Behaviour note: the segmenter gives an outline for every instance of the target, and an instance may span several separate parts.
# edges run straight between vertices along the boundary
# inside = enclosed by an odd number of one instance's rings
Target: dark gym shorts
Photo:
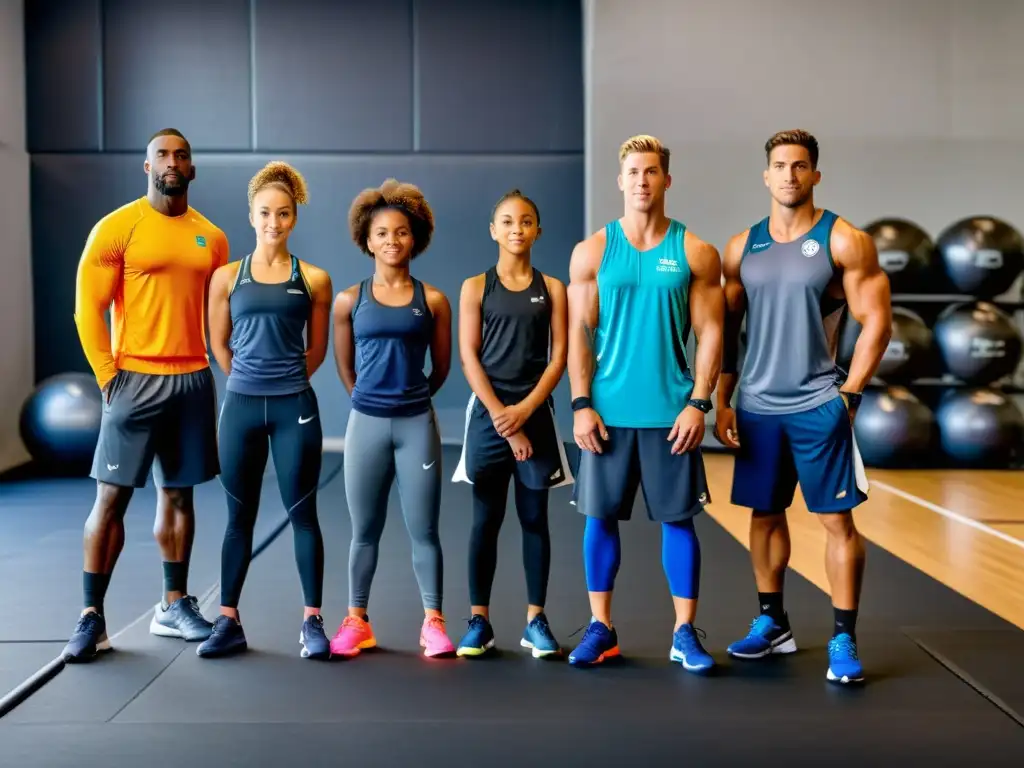
[[[536,490],[558,487],[574,481],[564,445],[555,422],[553,408],[550,400],[538,408],[523,425],[522,431],[531,443],[533,452],[530,458],[522,462],[517,461],[507,440],[499,435],[485,406],[473,395],[467,405],[462,454],[452,480],[475,484],[491,474],[508,476],[512,472],[524,486]]]
[[[610,440],[602,441],[603,453],[597,454],[581,449],[574,496],[578,511],[587,516],[625,521],[630,519],[637,490],[642,489],[649,519],[656,522],[677,522],[689,519],[700,513],[711,501],[701,447],[673,456],[668,438],[671,428],[643,428],[607,427]]]
[[[207,368],[196,372],[180,374],[150,374],[121,370],[111,382],[105,395],[99,435],[91,476],[99,482],[125,487],[144,488],[151,469],[157,487],[189,488],[211,480],[220,473],[217,444],[217,401],[215,381],[211,370]]]

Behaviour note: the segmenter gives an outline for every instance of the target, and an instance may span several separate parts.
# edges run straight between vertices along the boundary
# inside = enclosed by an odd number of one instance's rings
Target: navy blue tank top
[[[551,301],[542,273],[534,267],[531,284],[523,291],[512,291],[504,286],[497,273],[497,267],[493,267],[485,273],[485,286],[481,302],[482,332],[480,362],[499,399],[517,401],[529,394],[540,380],[549,363],[551,308]]]
[[[356,382],[351,396],[353,409],[367,415],[381,417],[407,417],[427,412],[432,405],[428,378],[424,371],[426,356],[433,334],[433,316],[428,307],[423,284],[413,277],[413,297],[410,303],[402,306],[386,306],[373,298],[372,277],[360,283],[358,299],[352,313]]]
[[[298,259],[292,256],[290,278],[283,283],[260,283],[251,276],[251,254],[243,258],[229,296],[232,331],[229,346],[233,355],[226,389],[240,394],[261,396],[294,394],[309,388],[304,331],[311,313],[312,293],[301,272]]]

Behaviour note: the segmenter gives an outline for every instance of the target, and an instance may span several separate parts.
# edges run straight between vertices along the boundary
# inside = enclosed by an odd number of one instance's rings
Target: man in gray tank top
[[[864,680],[857,650],[855,628],[864,564],[864,543],[854,524],[852,509],[867,499],[867,481],[854,439],[852,424],[861,392],[873,376],[891,336],[890,289],[872,238],[832,212],[814,207],[813,188],[819,181],[817,140],[805,131],[785,131],[766,142],[767,167],[763,176],[772,198],[770,215],[730,240],[723,253],[727,312],[723,368],[719,383],[715,434],[723,444],[737,449],[731,503],[751,508],[750,545],[761,610],[748,635],[727,648],[732,657],[754,659],[797,650],[783,605],[782,588],[790,546],[785,514],[799,485],[808,509],[820,518],[829,536],[826,555],[835,618],[826,679],[842,684]],[[835,365],[838,323],[846,306],[863,328],[847,374]],[[739,329],[745,314],[747,322],[746,355],[738,376]],[[735,411],[731,403],[738,382],[739,390]]]

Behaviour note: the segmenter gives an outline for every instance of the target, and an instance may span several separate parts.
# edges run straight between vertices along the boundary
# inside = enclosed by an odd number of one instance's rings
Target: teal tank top
[[[599,312],[595,340],[595,370],[591,390],[591,401],[607,426],[654,429],[670,427],[690,399],[694,384],[684,348],[690,331],[689,288],[691,276],[684,248],[686,225],[671,219],[667,233],[660,244],[646,251],[639,251],[628,241],[618,220],[605,226],[606,244],[597,277]]]

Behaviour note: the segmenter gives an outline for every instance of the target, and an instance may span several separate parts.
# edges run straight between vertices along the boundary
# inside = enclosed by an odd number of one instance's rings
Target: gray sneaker
[[[206,640],[212,633],[213,624],[205,619],[200,610],[197,598],[187,594],[167,607],[162,601],[155,606],[154,613],[150,626],[150,632],[158,636],[181,638],[189,642]]]

